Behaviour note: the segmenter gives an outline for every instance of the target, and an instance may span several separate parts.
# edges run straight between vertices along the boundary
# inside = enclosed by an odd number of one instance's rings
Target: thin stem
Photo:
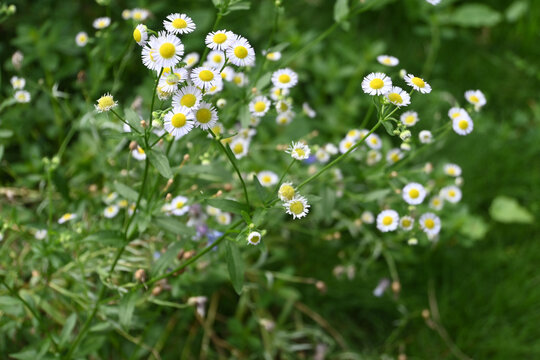
[[[365,128],[369,121],[370,116],[372,115],[374,107],[374,106],[373,102],[369,107],[367,112],[360,126],[361,129]]]
[[[150,130],[152,124],[153,112],[156,94],[157,89],[159,82],[159,80],[163,72],[163,68],[162,67],[159,74],[157,77],[152,95],[151,107],[150,108],[149,123],[147,127],[145,129],[145,144],[148,148],[148,140],[149,128]]]
[[[223,16],[223,13],[227,10],[228,6],[230,0],[226,0],[223,4],[221,8],[219,10],[215,21],[212,27],[211,33],[217,30],[217,26],[218,26]],[[201,66],[205,60],[206,57],[209,51],[209,47],[205,47],[205,49],[201,58],[198,66]]]
[[[242,184],[245,200],[248,207],[251,207],[250,204],[246,185],[240,171],[230,153],[221,142],[211,129],[208,129],[209,133],[211,134],[218,144],[221,149],[225,154],[229,160],[236,172]]]
[[[273,27],[268,41],[266,46],[265,51],[269,51],[270,48],[272,44],[276,31],[278,25],[279,13],[279,9],[276,5],[274,8],[274,16]],[[255,85],[259,79],[263,72],[268,60],[266,54],[263,59],[262,63],[258,71],[254,81],[253,84]]]
[[[129,126],[132,130],[139,134],[142,134],[139,131],[130,124],[123,118],[117,113],[112,109],[110,111],[119,119],[125,124]]]
[[[12,288],[6,283],[4,278],[3,277],[0,281],[7,288],[10,293],[20,301],[22,302],[25,307],[29,310],[36,319],[40,325],[41,328],[45,328],[41,318],[34,308],[25,300],[21,297],[19,293]],[[47,332],[47,335],[54,347],[55,351],[58,351],[58,345],[49,332]]]
[[[158,142],[169,134],[168,132],[165,132],[163,135],[158,138],[155,142],[150,145],[150,148],[153,148]]]

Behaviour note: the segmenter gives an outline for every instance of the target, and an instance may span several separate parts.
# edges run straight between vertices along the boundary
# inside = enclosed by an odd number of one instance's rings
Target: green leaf
[[[393,191],[390,189],[378,189],[380,190],[376,190],[363,194],[362,197],[362,201],[367,202],[371,202],[380,200],[385,198]]]
[[[0,132],[0,138],[8,138],[12,136],[13,135],[13,131],[8,129],[1,129]]]
[[[241,10],[249,10],[251,5],[252,4],[248,1],[239,1],[234,3],[234,2],[230,5],[229,5],[227,14],[229,12]]]
[[[120,196],[125,199],[134,202],[136,202],[138,198],[138,193],[134,190],[128,186],[124,184],[119,182],[114,182],[114,187]]]
[[[265,87],[269,85],[271,80],[272,74],[271,72],[268,72],[266,73],[260,77],[255,86],[258,91],[262,91]]]
[[[527,1],[522,0],[520,1],[516,1],[514,2],[506,9],[505,14],[506,20],[509,22],[515,22],[526,14],[529,7],[529,5]]]
[[[124,241],[124,235],[121,231],[117,230],[102,230],[104,231],[99,231],[90,235],[86,236],[83,240],[83,242],[94,242],[99,244],[103,246],[108,246],[119,247],[123,245]]]
[[[191,236],[195,235],[195,230],[191,227],[187,226],[185,223],[178,220],[173,217],[155,217],[154,220],[156,225],[162,229],[166,231],[177,235],[186,236]]]
[[[77,317],[76,313],[72,313],[66,320],[59,339],[59,345],[62,349],[63,348],[67,345],[70,340],[73,330],[76,324]]]
[[[504,223],[519,223],[528,224],[534,222],[534,216],[525,208],[520,205],[516,199],[504,196],[499,196],[494,199],[490,207],[489,211],[492,218],[497,221]]]
[[[334,19],[337,23],[341,21],[347,17],[349,13],[349,7],[348,0],[337,0],[334,5]]]
[[[253,176],[253,182],[255,186],[257,194],[259,198],[263,203],[268,200],[267,198],[269,194],[267,191],[260,183],[257,176]]]
[[[382,124],[389,135],[394,136],[394,132],[393,134],[394,128],[394,124],[390,121],[383,121]]]
[[[123,328],[127,330],[130,326],[132,321],[134,311],[136,302],[138,295],[136,292],[130,292],[123,297],[120,302],[118,311],[119,321]]]
[[[474,240],[481,240],[485,235],[489,229],[489,225],[480,217],[469,214],[464,218],[464,221],[460,229],[460,233]]]
[[[160,151],[152,149],[146,150],[146,153],[150,162],[158,171],[161,175],[167,179],[173,178],[173,174],[171,169],[169,163],[168,159],[164,153]]]
[[[485,4],[475,3],[467,3],[457,8],[446,21],[452,24],[465,27],[483,27],[485,26],[490,27],[499,23],[502,19],[502,15],[498,12]]]
[[[247,205],[233,200],[225,199],[205,199],[207,204],[224,211],[239,214],[241,214],[242,211],[249,212],[249,209]]]
[[[230,241],[226,241],[226,258],[229,275],[233,286],[237,294],[241,293],[243,287],[244,277],[244,266],[243,259],[240,253],[238,246],[235,242]]]

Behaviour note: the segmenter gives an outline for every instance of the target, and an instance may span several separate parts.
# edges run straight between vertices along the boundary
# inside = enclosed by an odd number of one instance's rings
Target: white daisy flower
[[[119,208],[124,208],[128,207],[129,204],[127,200],[123,199],[117,202],[117,206],[121,207]]]
[[[379,55],[381,56],[377,56],[377,60],[380,64],[392,67],[396,66],[399,64],[399,60],[396,57],[388,55]]]
[[[243,87],[244,86],[248,83],[248,79],[246,75],[244,73],[240,72],[235,72],[233,77],[232,82],[239,87]]]
[[[365,142],[368,147],[375,150],[378,150],[382,148],[382,141],[380,137],[377,134],[373,133],[366,138]]]
[[[188,16],[184,14],[174,13],[167,16],[166,20],[163,21],[164,28],[169,32],[175,34],[185,34],[193,32],[195,30],[196,26],[192,19]]]
[[[369,150],[366,155],[366,162],[368,166],[372,166],[376,164],[382,159],[382,155],[379,151],[375,150]]]
[[[310,206],[307,201],[305,197],[299,195],[295,195],[291,200],[284,203],[283,205],[286,209],[286,213],[292,215],[294,219],[299,219],[306,216],[309,211]]]
[[[118,105],[117,101],[115,101],[113,97],[110,93],[106,93],[97,100],[97,104],[95,106],[96,110],[98,113],[107,112],[109,111]]]
[[[115,205],[108,205],[104,210],[104,216],[107,218],[113,218],[117,215],[119,211],[119,207]]]
[[[215,207],[208,205],[206,207],[206,211],[208,215],[213,216],[219,216],[217,215],[221,214],[221,210]]]
[[[148,34],[146,25],[140,24],[138,25],[137,25],[133,32],[133,38],[137,43],[137,44],[141,46],[145,46],[147,42],[148,38]]]
[[[208,89],[206,92],[206,94],[210,95],[218,93],[222,91],[223,89],[223,81],[219,76],[216,80],[216,84]]]
[[[469,114],[467,113],[465,109],[457,107],[453,107],[449,109],[448,114],[448,115],[451,120],[461,117],[470,118]]]
[[[362,130],[363,131],[356,129],[352,129],[348,131],[346,135],[346,138],[352,141],[356,141],[362,138],[363,136],[364,131]]]
[[[410,98],[409,94],[399,87],[395,86],[393,86],[390,90],[385,96],[388,101],[394,105],[398,107],[406,106],[410,104]]]
[[[291,157],[297,160],[303,160],[308,159],[311,151],[309,147],[305,143],[299,142],[292,142],[292,143],[288,148],[286,151],[287,153],[291,154]]]
[[[208,53],[207,57],[207,61],[210,66],[217,69],[221,69],[225,63],[226,60],[224,52],[217,50],[213,50]]]
[[[356,142],[348,138],[344,138],[339,144],[339,149],[340,153],[344,154],[345,153],[356,144]]]
[[[410,216],[404,216],[400,219],[399,224],[400,228],[405,231],[409,231],[412,230],[414,223],[414,218],[413,218]]]
[[[427,144],[431,143],[433,138],[432,133],[428,130],[421,130],[419,134],[419,141],[423,144]]]
[[[364,211],[361,215],[361,219],[363,223],[368,224],[373,224],[375,220],[375,218],[372,212],[368,211]]]
[[[236,159],[240,159],[247,155],[249,148],[249,140],[239,137],[235,137],[235,139],[231,141],[230,146],[231,151],[232,151],[236,158]]]
[[[260,242],[261,238],[261,234],[259,232],[253,231],[255,232],[250,232],[247,238],[247,240],[248,244],[253,245],[258,245]]]
[[[476,111],[480,111],[478,110],[483,107],[486,103],[486,99],[484,94],[479,90],[469,90],[465,92],[465,99],[474,106]]]
[[[267,57],[265,58],[271,61],[278,61],[281,59],[282,55],[282,53],[278,51],[270,52],[263,51],[263,55]]]
[[[277,174],[271,171],[262,171],[257,174],[257,177],[261,185],[265,187],[270,187],[276,184],[278,184],[277,183],[279,179]]]
[[[314,111],[307,102],[304,102],[302,106],[302,109],[305,114],[310,118],[314,118],[316,115],[315,109]]]
[[[109,204],[116,200],[118,196],[119,195],[115,192],[111,192],[105,196],[104,201],[105,203]]]
[[[227,48],[226,52],[229,62],[237,66],[253,66],[255,63],[255,53],[253,49],[249,43],[245,38],[238,36],[235,40],[231,42],[230,46]]]
[[[421,228],[425,233],[431,237],[436,235],[440,232],[441,226],[441,221],[439,217],[433,213],[424,213],[419,219],[419,223]]]
[[[19,103],[26,103],[30,102],[31,98],[31,96],[29,92],[24,90],[17,90],[14,95],[14,99]]]
[[[121,15],[124,20],[128,20],[132,18],[132,11],[129,9],[124,9],[121,14]]]
[[[474,124],[473,123],[472,119],[465,117],[459,117],[452,120],[452,122],[453,130],[459,135],[463,135],[461,136],[467,135],[473,131]]]
[[[197,108],[193,110],[195,118],[195,125],[203,130],[209,129],[216,125],[218,118],[217,112],[215,108],[209,103],[202,101]]]
[[[77,218],[77,214],[69,213],[65,213],[67,214],[61,215],[63,216],[58,219],[58,224],[62,224],[66,222]]]
[[[184,215],[189,209],[190,207],[191,206],[187,205],[188,200],[186,197],[182,196],[176,196],[176,197],[172,199],[170,208],[172,213],[176,216],[180,216]]]
[[[186,64],[185,68],[189,69],[196,65],[199,61],[200,60],[200,56],[199,54],[195,52],[191,52],[185,56],[184,61]]]
[[[439,4],[442,1],[440,0],[425,0],[432,5],[434,5],[434,6]]]
[[[231,221],[231,214],[229,213],[223,212],[217,216],[216,217],[216,221],[221,225],[229,225]]]
[[[281,200],[285,202],[293,199],[295,195],[295,190],[291,182],[284,182],[286,183],[282,183],[278,191],[278,195],[280,199]]]
[[[443,198],[439,196],[434,196],[430,199],[429,206],[429,207],[437,211],[438,211],[442,210],[444,203]]]
[[[24,78],[20,78],[16,76],[13,76],[10,80],[12,87],[17,90],[23,89],[25,86],[26,82]]]
[[[405,111],[400,117],[400,121],[405,125],[409,127],[411,127],[415,125],[419,120],[418,114],[414,111]]]
[[[288,95],[289,95],[290,91],[288,88],[283,88],[275,87],[275,86],[271,88],[270,92],[270,96],[272,100],[277,101],[281,100],[283,98]]]
[[[143,21],[147,19],[149,17],[150,13],[147,9],[146,9],[137,8],[133,9],[131,13],[131,17],[136,21]]]
[[[222,80],[229,82],[233,81],[234,75],[235,77],[235,72],[233,68],[229,66],[225,66],[221,71],[220,75],[221,75]]]
[[[170,34],[164,31],[160,31],[155,41],[153,50],[155,50],[155,53],[151,54],[155,57],[155,61],[159,67],[173,67],[180,62],[181,58],[184,53],[184,46],[181,42],[179,38],[172,34]]]
[[[267,97],[263,96],[258,96],[252,100],[249,104],[249,109],[252,115],[256,117],[262,117],[267,113],[269,109],[271,104]]]
[[[389,164],[393,164],[396,163],[403,158],[403,154],[401,150],[397,148],[393,148],[387,152],[386,159]]]
[[[402,196],[405,202],[406,202],[410,205],[418,205],[422,203],[426,195],[426,190],[421,184],[412,182],[414,183],[407,183],[402,190]]]
[[[284,68],[276,71],[272,74],[271,80],[274,86],[281,89],[288,89],[294,87],[298,81],[298,77],[296,73],[289,68]]]
[[[42,240],[46,238],[47,234],[48,233],[46,229],[39,229],[41,230],[37,230],[34,235],[35,239],[40,240]]]
[[[325,151],[329,153],[330,155],[334,155],[338,154],[339,150],[335,145],[331,143],[327,143],[324,147]]]
[[[283,112],[278,114],[276,118],[276,123],[279,125],[286,125],[293,121],[294,115],[295,114],[291,111],[286,111],[288,112]]]
[[[440,196],[447,201],[451,202],[452,203],[456,203],[460,201],[462,197],[462,193],[460,188],[456,186],[453,185],[442,188],[440,192]]]
[[[179,92],[174,95],[172,100],[172,104],[174,107],[185,106],[191,109],[193,109],[197,107],[202,99],[202,94],[201,90],[194,86],[187,86],[180,89]]]
[[[462,172],[461,167],[456,164],[449,163],[444,165],[444,170],[445,174],[446,174],[453,177],[458,177],[460,176]]]
[[[386,74],[382,73],[371,73],[365,77],[362,82],[362,88],[364,92],[368,94],[373,96],[378,95],[384,95],[391,90],[392,86],[392,81]]]
[[[93,27],[96,29],[103,29],[109,26],[111,21],[112,20],[108,17],[102,17],[95,19],[93,22]]]
[[[181,138],[191,131],[195,125],[193,120],[194,116],[190,108],[183,106],[177,106],[167,113],[164,118],[164,123],[163,125],[165,130],[177,139]]]
[[[219,30],[214,32],[209,33],[206,37],[205,42],[208,48],[212,50],[217,50],[226,51],[229,46],[236,36],[231,31],[223,30]]]
[[[178,84],[182,83],[187,81],[188,74],[186,69],[180,68],[181,69],[176,68],[173,73],[167,72],[162,75],[159,81],[158,87],[160,87],[161,91],[166,92],[172,93],[178,91]]]
[[[390,209],[391,210],[384,210],[378,214],[376,221],[378,229],[383,232],[387,232],[396,230],[399,224],[399,217],[398,213],[394,210]]]
[[[319,147],[315,153],[315,157],[317,160],[318,161],[322,163],[326,163],[328,162],[330,158],[330,154],[323,148],[321,147],[320,149]]]
[[[132,155],[136,160],[141,161],[146,159],[146,155],[144,150],[142,147],[138,146],[137,147],[137,148],[132,151]]]
[[[158,71],[162,68],[156,59],[158,59],[157,52],[158,52],[157,45],[157,37],[152,35],[141,51],[141,56],[143,64],[150,70]]]
[[[200,67],[193,69],[190,76],[191,80],[195,86],[203,90],[207,90],[214,86],[216,86],[217,82],[221,79],[220,75],[217,70],[211,67]]]
[[[421,78],[417,77],[412,74],[406,74],[408,75],[404,77],[405,82],[415,90],[423,94],[428,93],[430,93],[432,89],[430,85]]]
[[[87,33],[83,31],[76,34],[75,39],[76,45],[80,47],[85,47],[88,42],[89,39]]]
[[[290,98],[284,98],[286,99],[282,99],[276,102],[275,107],[277,112],[280,113],[288,112],[292,110],[292,99]]]

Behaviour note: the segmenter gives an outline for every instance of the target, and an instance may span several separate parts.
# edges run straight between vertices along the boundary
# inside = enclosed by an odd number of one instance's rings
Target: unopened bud
[[[392,290],[395,294],[398,294],[401,290],[401,285],[399,281],[393,281],[391,286]]]
[[[137,149],[138,144],[137,143],[136,141],[131,141],[129,145],[129,149],[132,151],[136,149]]]
[[[408,130],[404,130],[406,131],[402,131],[399,136],[400,136],[400,138],[404,141],[410,138],[411,136],[411,132]]]
[[[228,183],[225,183],[223,187],[225,191],[229,192],[231,191],[233,187],[232,188],[232,184]]]
[[[426,320],[430,318],[430,311],[428,309],[424,309],[423,311],[422,309],[421,316]]]
[[[135,279],[140,282],[143,282],[143,284],[146,280],[146,273],[144,269],[138,269],[135,273]]]
[[[322,293],[326,293],[327,289],[327,288],[326,284],[322,281],[317,281],[315,284],[316,287],[318,291]]]
[[[152,289],[152,295],[155,296],[159,295],[162,291],[163,290],[161,286],[158,285],[156,286]]]
[[[190,251],[186,251],[183,255],[183,260],[187,260],[193,257],[194,255],[195,257],[195,250],[188,250]]]
[[[143,129],[146,128],[147,128],[147,122],[145,120],[141,120],[140,124]]]
[[[407,74],[405,69],[401,69],[399,72],[399,76],[402,78],[404,78]]]
[[[216,104],[218,108],[223,108],[225,107],[227,103],[226,99],[221,98],[217,100]]]
[[[393,171],[390,173],[390,177],[394,178],[398,176],[398,175],[397,171]]]

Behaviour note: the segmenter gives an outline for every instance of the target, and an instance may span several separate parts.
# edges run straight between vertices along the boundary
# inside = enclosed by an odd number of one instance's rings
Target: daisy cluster
[[[12,86],[14,90],[14,94],[13,97],[17,103],[26,103],[30,102],[31,98],[31,96],[29,92],[25,90],[24,89],[26,84],[26,80],[24,78],[16,77],[18,76],[13,76],[10,80]]]

